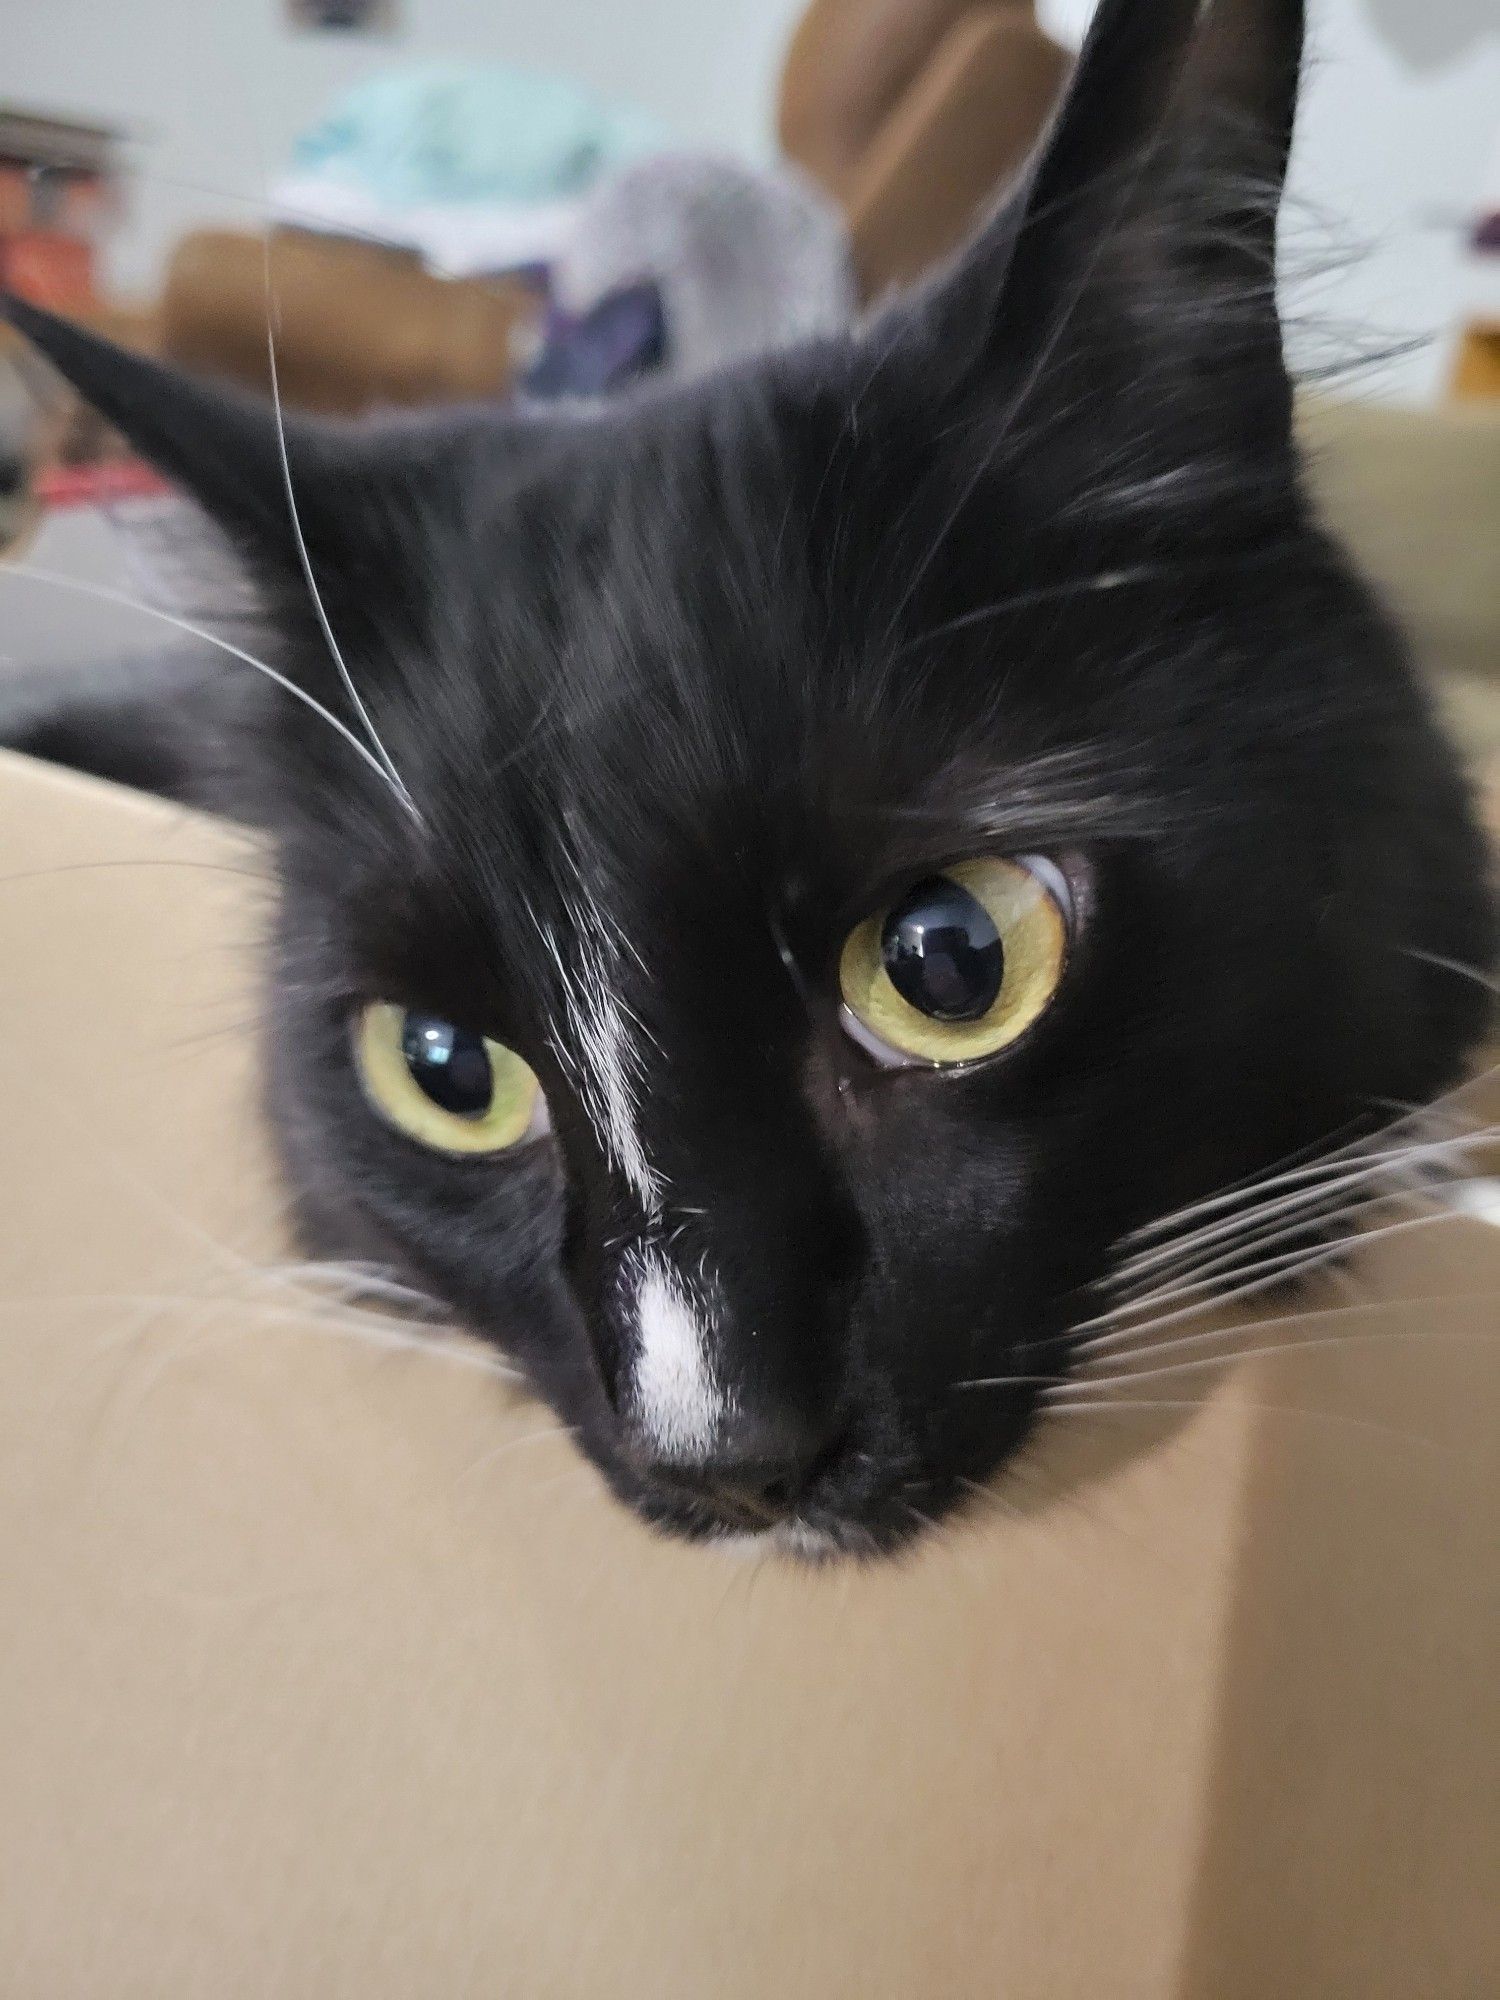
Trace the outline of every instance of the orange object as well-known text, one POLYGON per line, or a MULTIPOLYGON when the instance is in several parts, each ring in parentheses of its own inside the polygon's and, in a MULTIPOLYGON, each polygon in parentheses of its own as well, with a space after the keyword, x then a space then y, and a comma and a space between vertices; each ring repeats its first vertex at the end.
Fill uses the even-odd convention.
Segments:
POLYGON ((1452 392, 1455 398, 1462 400, 1500 399, 1500 319, 1471 323, 1461 338, 1452 381, 1452 392))
POLYGON ((86 312, 95 304, 94 255, 92 244, 62 230, 29 229, 0 242, 0 277, 8 288, 34 303, 56 311, 72 313, 86 312))
POLYGON ((22 164, 0 159, 0 237, 8 237, 30 227, 33 213, 33 185, 31 171, 22 164))
POLYGON ((1072 58, 1038 26, 1031 0, 813 0, 793 40, 782 81, 779 121, 783 149, 839 202, 849 218, 857 269, 868 297, 911 281, 953 250, 1024 162, 1060 94, 1072 58))
POLYGON ((412 253, 286 229, 272 238, 269 267, 262 238, 236 232, 202 231, 185 238, 171 261, 162 311, 163 346, 170 358, 188 368, 226 375, 264 392, 268 389, 267 307, 274 302, 280 387, 289 404, 320 410, 349 413, 366 407, 491 398, 506 393, 514 370, 514 340, 541 309, 532 288, 513 280, 442 280, 427 274, 412 253))

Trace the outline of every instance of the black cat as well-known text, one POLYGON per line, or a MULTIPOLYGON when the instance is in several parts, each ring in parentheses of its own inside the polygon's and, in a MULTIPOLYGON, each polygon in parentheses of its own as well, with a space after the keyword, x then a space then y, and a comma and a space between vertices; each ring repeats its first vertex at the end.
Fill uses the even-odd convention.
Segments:
POLYGON ((287 421, 16 304, 11 315, 70 379, 226 528, 260 579, 283 684, 231 662, 166 723, 177 784, 267 829, 283 884, 266 1021, 273 1116, 311 1237, 396 1268, 518 1359, 626 1502, 685 1535, 767 1532, 800 1549, 890 1549, 994 1473, 1025 1436, 1134 1231, 1442 1088, 1482 1030, 1486 991, 1450 968, 1490 963, 1494 936, 1482 843, 1460 777, 1388 620, 1312 517, 1295 455, 1273 282, 1275 219, 1299 69, 1301 8, 1290 0, 1104 0, 1064 104, 1020 189, 949 272, 849 337, 594 408, 466 412, 349 427, 287 421), (187 714, 215 755, 194 771, 187 714))

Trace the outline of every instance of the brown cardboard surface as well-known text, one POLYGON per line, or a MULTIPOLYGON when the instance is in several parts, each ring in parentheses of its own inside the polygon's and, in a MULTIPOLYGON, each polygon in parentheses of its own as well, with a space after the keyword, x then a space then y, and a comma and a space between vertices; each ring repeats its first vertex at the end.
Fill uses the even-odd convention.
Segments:
POLYGON ((878 2000, 1237 2000, 1237 1995, 1459 2000, 1500 1991, 1500 1820, 1495 1803, 1500 1234, 1456 1221, 1377 1247, 1352 1281, 1370 1310, 1332 1324, 1370 1338, 1248 1364, 1194 1412, 1138 1412, 1056 1426, 1003 1506, 897 1567, 810 1573, 657 1544, 610 1502, 538 1405, 450 1355, 375 1348, 277 1282, 277 1202, 253 1118, 251 936, 264 896, 236 837, 106 789, 0 757, 0 1849, 0 1991, 7 2000, 407 2000, 414 1995, 609 2000, 856 1996, 878 2000))

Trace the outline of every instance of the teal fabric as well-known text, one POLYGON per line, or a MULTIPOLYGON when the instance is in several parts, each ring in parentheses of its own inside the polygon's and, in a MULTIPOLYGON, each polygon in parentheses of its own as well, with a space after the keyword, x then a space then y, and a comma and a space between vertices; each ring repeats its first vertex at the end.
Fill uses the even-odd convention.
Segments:
POLYGON ((580 196, 607 171, 670 144, 665 130, 644 113, 603 102, 565 80, 499 67, 439 65, 379 76, 350 90, 296 146, 294 171, 351 182, 383 202, 412 205, 558 201, 580 196))

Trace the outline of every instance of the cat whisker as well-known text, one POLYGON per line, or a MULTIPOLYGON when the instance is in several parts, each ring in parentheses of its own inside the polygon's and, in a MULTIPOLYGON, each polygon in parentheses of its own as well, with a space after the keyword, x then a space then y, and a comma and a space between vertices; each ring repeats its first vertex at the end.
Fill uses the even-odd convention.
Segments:
POLYGON ((1423 1202, 1439 1209, 1452 1206, 1453 1191, 1467 1184, 1472 1156, 1491 1147, 1500 1129, 1495 1123, 1470 1121, 1469 1129, 1439 1140, 1414 1139, 1392 1149, 1371 1151, 1358 1167, 1350 1167, 1346 1156, 1335 1163, 1337 1171, 1273 1200, 1247 1198, 1238 1213, 1183 1233, 1177 1240, 1125 1257, 1102 1282, 1107 1290, 1128 1295, 1121 1304, 1098 1315, 1089 1324, 1104 1324, 1129 1316, 1143 1301, 1131 1292, 1148 1278, 1158 1287, 1225 1266, 1258 1246, 1389 1204, 1423 1202), (1208 1262, 1199 1261, 1216 1243, 1233 1246, 1208 1262))
POLYGON ((1103 1281, 1105 1291, 1124 1295, 1119 1302, 1076 1323, 1075 1332, 1097 1331, 1094 1344, 1107 1345, 1129 1334, 1135 1320, 1199 1289, 1219 1299, 1234 1296, 1239 1288, 1227 1282, 1237 1276, 1262 1278, 1270 1282, 1291 1279, 1299 1270, 1337 1259, 1347 1246, 1385 1233, 1368 1226, 1383 1211, 1415 1210, 1414 1220, 1438 1220, 1454 1212, 1454 1190, 1468 1184, 1465 1175, 1444 1175, 1418 1170, 1431 1164, 1430 1155, 1404 1174, 1383 1166, 1378 1177, 1384 1184, 1364 1192, 1356 1183, 1376 1176, 1353 1176, 1354 1189, 1328 1187, 1316 1197, 1265 1205, 1268 1222, 1252 1211, 1239 1220, 1234 1231, 1218 1231, 1183 1248, 1170 1263, 1158 1262, 1155 1271, 1121 1266, 1103 1281), (1347 1234, 1350 1223, 1364 1226, 1347 1234), (1331 1234, 1337 1225, 1347 1233, 1331 1234))
POLYGON ((1475 984, 1491 994, 1500 997, 1500 981, 1475 966, 1444 955, 1413 947, 1401 947, 1401 955, 1413 960, 1450 973, 1475 984))
POLYGON ((1432 1145, 1440 1152, 1446 1141, 1405 1140, 1398 1145, 1388 1144, 1401 1128, 1446 1108, 1462 1091, 1486 1080, 1494 1072, 1493 1067, 1459 1088, 1414 1111, 1406 1111, 1401 1118, 1376 1133, 1363 1136, 1311 1162, 1248 1179, 1182 1207, 1129 1233, 1125 1242, 1147 1244, 1179 1231, 1184 1223, 1239 1207, 1256 1197, 1311 1183, 1350 1169, 1350 1160, 1363 1150, 1365 1164, 1378 1164, 1410 1156, 1413 1146, 1432 1145))
POLYGON ((1304 1184, 1289 1194, 1279 1194, 1275 1199, 1247 1202, 1238 1214, 1203 1225, 1169 1242, 1129 1256, 1116 1266, 1109 1281, 1115 1288, 1181 1260, 1203 1248, 1259 1226, 1271 1218, 1308 1211, 1385 1170, 1443 1163, 1483 1148, 1494 1137, 1493 1128, 1483 1126, 1476 1131, 1440 1141, 1410 1143, 1370 1154, 1355 1168, 1342 1159, 1333 1166, 1298 1170, 1304 1184))
MULTIPOLYGON (((1349 1251, 1449 1219, 1446 1211, 1435 1206, 1430 1212, 1363 1231, 1301 1252, 1290 1252, 1279 1258, 1263 1260, 1262 1274, 1246 1282, 1212 1289, 1194 1302, 1158 1316, 1150 1323, 1156 1327, 1166 1326, 1278 1286, 1345 1256, 1349 1251)), ((1088 1351, 1098 1351, 1130 1335, 1128 1330, 1109 1331, 1081 1344, 1088 1351)), ((1079 1324, 1081 1328, 1102 1324, 1102 1317, 1079 1324)))
POLYGON ((919 1527, 923 1534, 950 1550, 958 1550, 960 1546, 958 1539, 949 1528, 943 1525, 933 1516, 921 1508, 903 1499, 898 1499, 896 1505, 919 1527))
MULTIPOLYGON (((1153 1322, 1136 1331, 1143 1339, 1139 1348, 1111 1353, 1108 1373, 1094 1373, 1095 1361, 1086 1351, 1081 1368, 1070 1373, 1030 1376, 1011 1374, 962 1380, 951 1385, 956 1392, 1027 1385, 1040 1386, 1040 1400, 1050 1408, 1059 1397, 1072 1402, 1080 1392, 1148 1378, 1147 1372, 1134 1366, 1165 1354, 1198 1353, 1205 1349, 1226 1348, 1224 1353, 1210 1355, 1207 1365, 1226 1368, 1253 1355, 1278 1354, 1319 1342, 1315 1334, 1309 1342, 1293 1335, 1279 1345, 1244 1349, 1244 1340, 1284 1328, 1289 1330, 1315 1328, 1328 1321, 1353 1316, 1380 1317, 1434 1308, 1472 1306, 1473 1298, 1443 1296, 1377 1301, 1361 1300, 1341 1305, 1303 1307, 1294 1311, 1242 1323, 1220 1326, 1166 1340, 1152 1338, 1157 1327, 1168 1322, 1153 1322)), ((1398 1329, 1388 1337, 1422 1338, 1429 1328, 1398 1329)))
POLYGON ((1080 1350, 1081 1361, 1069 1375, 1054 1377, 1053 1388, 1073 1388, 1109 1378, 1099 1370, 1124 1371, 1165 1354, 1230 1347, 1251 1337, 1284 1328, 1292 1332, 1287 1345, 1295 1344, 1295 1329, 1320 1326, 1328 1320, 1357 1315, 1386 1317, 1391 1314, 1445 1304, 1441 1297, 1381 1301, 1358 1299, 1337 1305, 1311 1306, 1242 1323, 1221 1325, 1165 1339, 1155 1339, 1155 1322, 1142 1329, 1141 1343, 1138 1347, 1115 1350, 1103 1361, 1095 1354, 1080 1350))
MULTIPOLYGON (((1298 1404, 1272 1404, 1257 1400, 1245 1406, 1258 1414, 1300 1418, 1339 1428, 1366 1433, 1388 1440, 1431 1451, 1444 1450, 1437 1439, 1338 1411, 1331 1411, 1298 1404)), ((1113 1416, 1149 1415, 1167 1412, 1200 1412, 1210 1405, 1212 1388, 1203 1396, 1174 1399, 1111 1397, 1094 1403, 1052 1406, 1047 1413, 1047 1422, 1060 1417, 1085 1420, 1113 1416)))
POLYGON ((229 876, 253 882, 262 886, 270 886, 272 878, 266 872, 248 868, 236 868, 227 864, 158 857, 142 857, 60 864, 41 868, 16 871, 0 875, 0 886, 4 886, 98 871, 126 869, 180 869, 229 876))
POLYGON ((306 1298, 312 1310, 308 1317, 329 1320, 327 1290, 340 1310, 337 1322, 350 1331, 368 1330, 373 1345, 432 1354, 513 1384, 527 1385, 527 1374, 500 1358, 482 1340, 459 1327, 448 1314, 441 1299, 395 1278, 376 1266, 354 1262, 310 1261, 250 1270, 251 1281, 272 1290, 286 1288, 306 1298), (361 1311, 357 1301, 373 1300, 398 1312, 361 1311))
POLYGON ((420 823, 420 813, 378 733, 334 633, 312 565, 297 504, 288 450, 274 327, 275 319, 271 263, 271 236, 269 231, 263 238, 268 367, 278 451, 287 507, 296 550, 315 615, 330 655, 387 781, 406 811, 420 823))
POLYGON ((582 1435, 578 1426, 567 1426, 551 1421, 519 1437, 502 1440, 499 1444, 483 1452, 460 1473, 456 1484, 461 1485, 467 1483, 498 1460, 509 1456, 521 1449, 551 1440, 576 1440, 582 1435))
POLYGON ((442 1312, 442 1303, 431 1294, 395 1278, 380 1267, 356 1262, 306 1261, 280 1266, 262 1267, 256 1275, 268 1285, 284 1285, 319 1295, 326 1286, 353 1299, 370 1298, 420 1311, 442 1312))
POLYGON ((1188 1249, 1170 1263, 1140 1274, 1118 1271, 1101 1280, 1100 1290, 1116 1301, 1079 1324, 1078 1331, 1128 1322, 1143 1310, 1152 1309, 1172 1295, 1266 1267, 1270 1259, 1294 1247, 1313 1253, 1329 1241, 1331 1232, 1376 1216, 1382 1208, 1430 1208, 1441 1205, 1441 1190, 1421 1183, 1408 1188, 1345 1189, 1340 1197, 1311 1201, 1263 1221, 1250 1214, 1235 1235, 1188 1249))
POLYGON ((224 1293, 118 1293, 46 1294, 0 1300, 0 1314, 19 1316, 57 1311, 76 1312, 123 1309, 162 1314, 192 1309, 233 1317, 236 1325, 219 1331, 239 1331, 249 1324, 278 1325, 356 1341, 375 1348, 410 1353, 512 1383, 524 1383, 525 1375, 506 1365, 477 1342, 457 1333, 449 1323, 435 1322, 419 1326, 374 1314, 328 1308, 326 1301, 317 1309, 281 1306, 224 1293))
POLYGON ((1069 1378, 1054 1371, 1046 1374, 1023 1374, 1009 1373, 989 1377, 961 1379, 949 1385, 950 1391, 954 1392, 1015 1387, 1041 1387, 1045 1389, 1056 1386, 1069 1378))
MULTIPOLYGON (((1456 1125, 1464 1116, 1462 1100, 1487 1089, 1500 1070, 1500 1062, 1472 1072, 1441 1094, 1416 1104, 1382 1100, 1377 1107, 1390 1114, 1386 1123, 1376 1129, 1363 1128, 1342 1144, 1327 1143, 1305 1148, 1290 1157, 1225 1186, 1216 1193, 1183 1206, 1132 1231, 1125 1241, 1146 1242, 1179 1227, 1182 1222, 1209 1210, 1227 1206, 1275 1188, 1307 1167, 1337 1171, 1359 1156, 1375 1158, 1383 1147, 1396 1154, 1413 1144, 1432 1143, 1422 1136, 1435 1130, 1440 1119, 1456 1125)), ((1436 1131, 1439 1139, 1455 1134, 1436 1131)))
POLYGON ((1274 1277, 1307 1258, 1335 1257, 1373 1232, 1367 1229, 1349 1233, 1347 1225, 1361 1222, 1383 1209, 1416 1209, 1424 1219, 1434 1219, 1446 1213, 1428 1194, 1383 1191, 1336 1207, 1297 1215, 1201 1261, 1195 1261, 1109 1310, 1080 1323, 1076 1331, 1113 1326, 1120 1330, 1100 1334, 1090 1345, 1106 1346, 1128 1333, 1130 1321, 1199 1292, 1217 1296, 1226 1278, 1274 1277), (1325 1234, 1336 1225, 1344 1225, 1346 1233, 1336 1238, 1325 1234), (1275 1244, 1291 1242, 1292 1248, 1277 1251, 1275 1244))
POLYGON ((780 961, 804 1010, 811 1018, 815 1012, 808 983, 789 944, 779 912, 773 904, 768 905, 767 918, 773 943, 780 961))
POLYGON ((346 1340, 378 1351, 407 1354, 512 1386, 527 1386, 527 1377, 501 1362, 479 1343, 457 1334, 451 1326, 436 1324, 424 1331, 369 1315, 338 1315, 252 1305, 249 1309, 259 1320, 330 1338, 346 1340))
MULTIPOLYGON (((1201 1356, 1150 1368, 1120 1370, 1100 1377, 1078 1376, 1043 1394, 1048 1410, 1107 1401, 1110 1391, 1136 1384, 1179 1378, 1184 1375, 1214 1371, 1222 1372, 1243 1362, 1328 1349, 1413 1340, 1485 1341, 1493 1335, 1471 1331, 1424 1327, 1372 1328, 1353 1332, 1299 1338, 1247 1348, 1234 1348, 1228 1354, 1201 1356)), ((1445 1304, 1472 1306, 1472 1299, 1427 1301, 1428 1305, 1445 1304)), ((1363 1305, 1338 1309, 1370 1314, 1376 1306, 1363 1305)), ((1392 1306, 1409 1311, 1412 1301, 1391 1301, 1392 1306)))
POLYGON ((1234 1232, 1188 1247, 1171 1261, 1148 1271, 1117 1270, 1102 1281, 1102 1288, 1119 1301, 1092 1317, 1086 1325, 1108 1325, 1124 1320, 1171 1294, 1219 1274, 1256 1268, 1256 1259, 1277 1253, 1279 1246, 1297 1243, 1308 1249, 1316 1248, 1333 1226, 1351 1222, 1387 1204, 1397 1205, 1418 1200, 1424 1191, 1382 1188, 1371 1191, 1357 1189, 1308 1201, 1263 1219, 1251 1212, 1234 1232))
POLYGON ((104 585, 95 584, 33 564, 0 560, 0 580, 10 579, 45 584, 145 616, 212 647, 256 671, 316 715, 345 742, 388 789, 396 790, 383 764, 365 743, 323 704, 287 676, 249 652, 200 625, 104 585))

